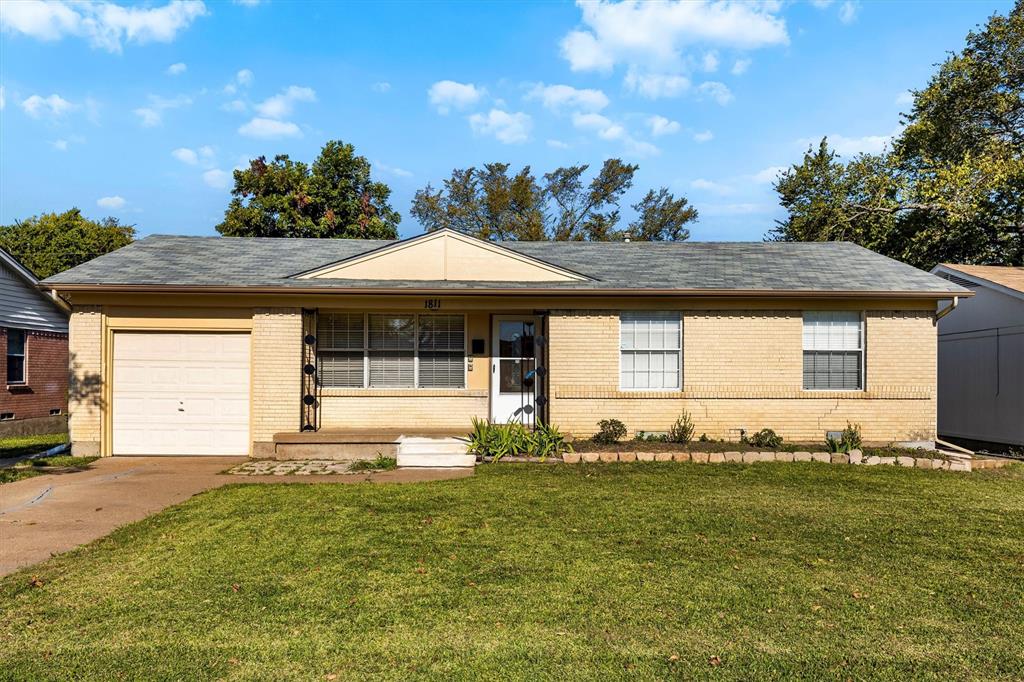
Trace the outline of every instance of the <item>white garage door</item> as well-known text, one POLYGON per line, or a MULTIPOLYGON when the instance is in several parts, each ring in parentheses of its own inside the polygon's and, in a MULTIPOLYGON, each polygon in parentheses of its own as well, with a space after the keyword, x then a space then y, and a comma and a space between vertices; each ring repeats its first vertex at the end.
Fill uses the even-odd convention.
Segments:
POLYGON ((113 455, 247 455, 249 450, 250 337, 245 333, 181 333, 119 332, 114 335, 113 364, 113 455))

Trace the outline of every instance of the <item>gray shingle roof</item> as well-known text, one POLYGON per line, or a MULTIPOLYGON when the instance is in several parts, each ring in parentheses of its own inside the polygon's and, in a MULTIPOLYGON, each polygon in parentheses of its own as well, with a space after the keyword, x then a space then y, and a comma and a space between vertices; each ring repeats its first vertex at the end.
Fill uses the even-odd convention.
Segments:
POLYGON ((296 279, 296 275, 379 248, 393 242, 374 240, 236 238, 167 236, 151 236, 45 280, 43 285, 103 285, 353 289, 371 288, 459 290, 463 289, 642 290, 713 290, 758 291, 970 294, 967 290, 938 277, 847 242, 814 243, 638 242, 502 242, 503 247, 588 276, 590 281, 540 283, 386 280, 296 279))

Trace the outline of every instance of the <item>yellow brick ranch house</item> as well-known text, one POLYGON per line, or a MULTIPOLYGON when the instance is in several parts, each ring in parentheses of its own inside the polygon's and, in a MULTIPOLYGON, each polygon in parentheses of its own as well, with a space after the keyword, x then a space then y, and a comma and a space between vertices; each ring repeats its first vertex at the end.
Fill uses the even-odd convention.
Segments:
POLYGON ((443 229, 402 241, 225 238, 152 236, 42 282, 73 305, 70 327, 71 386, 70 427, 75 454, 245 454, 265 456, 371 451, 400 434, 466 433, 472 418, 550 423, 577 437, 591 435, 599 419, 618 418, 632 431, 663 432, 685 410, 692 415, 698 433, 734 440, 742 433, 770 427, 790 441, 823 441, 825 432, 859 422, 866 442, 929 442, 936 433, 936 320, 944 301, 970 295, 970 290, 849 243, 694 243, 486 242, 443 229))

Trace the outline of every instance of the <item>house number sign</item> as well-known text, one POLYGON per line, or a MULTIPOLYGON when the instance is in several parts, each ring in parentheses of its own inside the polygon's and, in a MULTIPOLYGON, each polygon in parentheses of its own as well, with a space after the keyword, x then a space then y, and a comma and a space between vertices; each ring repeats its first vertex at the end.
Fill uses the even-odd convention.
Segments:
POLYGON ((431 310, 437 310, 441 309, 441 299, 437 298, 429 298, 424 300, 424 309, 431 310))

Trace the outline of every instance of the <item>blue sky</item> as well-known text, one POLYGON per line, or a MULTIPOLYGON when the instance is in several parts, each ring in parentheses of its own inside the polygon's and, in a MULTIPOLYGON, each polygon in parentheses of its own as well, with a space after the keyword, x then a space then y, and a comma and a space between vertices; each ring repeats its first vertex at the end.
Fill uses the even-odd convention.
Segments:
POLYGON ((809 143, 827 134, 842 154, 878 150, 899 128, 899 111, 908 109, 907 89, 923 86, 946 52, 961 49, 966 32, 995 12, 1007 13, 1010 2, 693 2, 684 4, 444 3, 199 2, 179 0, 132 5, 24 1, 0 4, 0 223, 77 206, 89 217, 112 215, 138 226, 140 233, 213 234, 228 202, 231 171, 255 156, 283 153, 310 162, 328 138, 352 142, 393 190, 392 205, 404 216, 399 231, 406 237, 422 230, 407 213, 414 192, 428 182, 439 185, 452 169, 496 161, 532 166, 538 176, 560 165, 600 163, 613 155, 640 165, 627 205, 650 188, 664 186, 689 198, 702 214, 691 233, 698 240, 758 240, 781 214, 770 184, 777 168, 797 162, 809 143))

